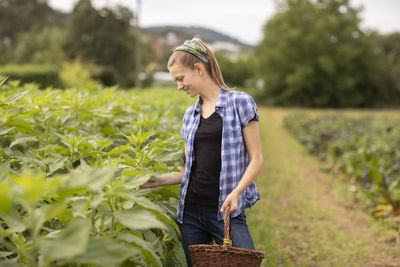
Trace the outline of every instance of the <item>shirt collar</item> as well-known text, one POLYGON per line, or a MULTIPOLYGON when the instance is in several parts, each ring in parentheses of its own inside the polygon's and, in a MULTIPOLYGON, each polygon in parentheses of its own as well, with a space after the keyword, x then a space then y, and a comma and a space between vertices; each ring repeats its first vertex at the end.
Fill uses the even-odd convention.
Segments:
MULTIPOLYGON (((219 108, 225 108, 227 105, 227 97, 228 91, 221 88, 221 90, 219 96, 218 101, 216 105, 216 109, 219 108)), ((194 115, 195 115, 200 112, 201 112, 201 105, 203 102, 203 100, 200 95, 195 103, 195 108, 194 115)))

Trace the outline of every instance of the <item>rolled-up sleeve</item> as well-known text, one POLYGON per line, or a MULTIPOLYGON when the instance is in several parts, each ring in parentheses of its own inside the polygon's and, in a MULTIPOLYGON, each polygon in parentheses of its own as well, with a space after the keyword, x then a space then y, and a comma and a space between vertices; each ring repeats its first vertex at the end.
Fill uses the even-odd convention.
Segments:
POLYGON ((183 118, 182 127, 180 133, 181 136, 185 141, 186 137, 186 121, 185 117, 186 117, 186 113, 185 115, 183 118))
POLYGON ((243 129, 249 122, 250 121, 254 119, 259 122, 258 112, 257 111, 257 106, 255 102, 251 96, 247 93, 243 93, 239 100, 239 109, 238 107, 241 127, 243 129))

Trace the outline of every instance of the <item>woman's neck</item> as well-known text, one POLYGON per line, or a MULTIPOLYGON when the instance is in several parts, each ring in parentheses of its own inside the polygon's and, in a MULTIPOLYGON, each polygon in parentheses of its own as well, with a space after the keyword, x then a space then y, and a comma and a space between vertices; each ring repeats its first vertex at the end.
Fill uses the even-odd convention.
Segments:
POLYGON ((218 101, 219 95, 221 91, 221 88, 213 81, 212 83, 206 84, 205 85, 203 90, 200 94, 201 97, 203 101, 203 104, 207 105, 215 105, 218 101))

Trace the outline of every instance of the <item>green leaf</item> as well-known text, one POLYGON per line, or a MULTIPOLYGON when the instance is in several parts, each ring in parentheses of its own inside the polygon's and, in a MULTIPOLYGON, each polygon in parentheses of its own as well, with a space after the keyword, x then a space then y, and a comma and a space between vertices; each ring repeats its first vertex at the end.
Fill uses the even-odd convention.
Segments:
POLYGON ((16 252, 13 251, 0 251, 0 258, 3 258, 11 255, 16 252))
POLYGON ((70 204, 70 208, 69 208, 74 217, 83 216, 86 214, 90 206, 89 199, 88 201, 87 197, 81 196, 80 197, 76 197, 72 198, 70 204))
MULTIPOLYGON (((2 163, 0 163, 0 181, 4 181, 6 179, 8 172, 9 174, 10 168, 10 164, 6 161, 2 163)), ((6 158, 4 150, 0 148, 0 156, 4 156, 4 158, 6 158)))
POLYGON ((158 141, 158 139, 157 139, 153 141, 148 148, 151 150, 152 149, 162 147, 171 146, 175 145, 174 143, 170 142, 162 141, 158 141))
POLYGON ((68 157, 61 157, 57 159, 51 163, 49 167, 50 173, 51 174, 60 169, 64 167, 65 165, 65 163, 68 159, 68 157))
POLYGON ((18 262, 14 259, 11 260, 1 261, 1 267, 26 267, 26 265, 18 263, 16 263, 18 262))
POLYGON ((27 137, 23 137, 16 139, 10 144, 9 148, 11 148, 16 145, 19 144, 27 143, 28 142, 37 141, 37 138, 35 137, 29 136, 27 137))
POLYGON ((88 243, 88 247, 86 251, 82 254, 68 261, 83 264, 91 264, 109 267, 117 266, 128 258, 135 255, 139 254, 139 251, 135 248, 127 246, 116 241, 112 239, 95 239, 91 238, 88 243))
POLYGON ((108 154, 112 156, 114 155, 118 155, 124 152, 129 150, 130 148, 130 144, 125 144, 127 145, 123 145, 115 148, 108 152, 108 154))
POLYGON ((25 91, 11 96, 6 99, 6 101, 4 101, 4 104, 11 105, 9 104, 13 104, 17 101, 22 97, 28 93, 31 89, 29 89, 25 91))
POLYGON ((1 86, 8 80, 9 76, 5 76, 0 82, 0 86, 1 86))
POLYGON ((68 223, 65 228, 60 231, 56 233, 51 233, 46 237, 40 239, 38 243, 40 250, 47 259, 53 259, 51 260, 66 258, 70 258, 76 256, 85 252, 87 247, 91 225, 89 219, 75 219, 68 223))
POLYGON ((148 242, 130 233, 119 233, 117 238, 123 240, 136 247, 140 250, 142 255, 144 256, 148 263, 158 266, 162 266, 162 263, 157 255, 148 242))
POLYGON ((13 181, 17 185, 22 189, 19 195, 19 200, 23 201, 29 205, 33 205, 44 196, 48 192, 60 185, 62 181, 61 179, 52 178, 50 179, 46 179, 44 173, 33 173, 26 171, 20 176, 14 178, 13 181))
POLYGON ((145 175, 143 175, 130 177, 126 180, 125 185, 129 187, 127 188, 133 189, 145 183, 150 180, 151 176, 152 175, 147 174, 145 175))
POLYGON ((0 136, 2 135, 6 135, 13 131, 15 129, 14 127, 10 128, 6 127, 6 128, 1 127, 3 128, 0 128, 0 136))
POLYGON ((70 179, 68 179, 64 186, 68 188, 86 188, 90 191, 95 191, 99 192, 103 190, 104 185, 111 179, 116 171, 116 169, 108 168, 90 168, 85 170, 77 170, 71 173, 70 179))
POLYGON ((153 133, 154 129, 155 128, 150 129, 149 131, 142 133, 139 134, 138 139, 139 137, 139 142, 142 143, 147 140, 152 133, 153 133))
POLYGON ((122 175, 125 176, 132 176, 141 175, 147 173, 143 170, 129 169, 125 170, 124 170, 122 175))
POLYGON ((4 182, 1 182, 0 185, 0 212, 8 212, 10 209, 13 202, 12 193, 12 189, 10 185, 4 182))
POLYGON ((164 163, 160 162, 157 162, 151 166, 151 170, 156 171, 161 171, 168 172, 169 170, 168 165, 164 163))
POLYGON ((183 153, 181 152, 172 152, 174 153, 169 153, 168 155, 161 157, 160 156, 157 160, 160 162, 169 162, 178 160, 182 158, 183 153))
POLYGON ((131 229, 140 230, 144 230, 154 228, 167 229, 165 225, 160 221, 157 218, 153 213, 147 210, 140 208, 136 207, 131 209, 119 211, 114 214, 115 218, 123 225, 131 229))
POLYGON ((22 232, 26 230, 28 228, 27 227, 24 222, 22 217, 17 213, 11 212, 7 213, 2 213, 0 214, 0 218, 6 223, 9 228, 7 230, 6 228, 6 233, 9 234, 15 233, 18 232, 22 232))
MULTIPOLYGON (((46 220, 48 220, 52 218, 61 216, 66 212, 71 212, 66 209, 66 205, 65 201, 59 201, 57 202, 43 206, 37 209, 39 212, 39 210, 43 210, 43 214, 45 214, 46 218, 46 220)), ((59 198, 59 196, 56 197, 59 198)))
POLYGON ((136 197, 134 193, 124 193, 122 192, 118 195, 124 198, 135 202, 135 204, 140 206, 152 212, 159 219, 164 222, 168 223, 171 227, 175 229, 176 232, 179 232, 179 229, 175 222, 168 217, 160 206, 154 203, 148 199, 144 197, 137 196, 136 197))
POLYGON ((15 118, 11 118, 6 121, 5 125, 9 127, 15 127, 19 132, 24 133, 29 133, 35 136, 40 140, 40 138, 39 136, 34 130, 29 122, 23 119, 13 117, 15 118))

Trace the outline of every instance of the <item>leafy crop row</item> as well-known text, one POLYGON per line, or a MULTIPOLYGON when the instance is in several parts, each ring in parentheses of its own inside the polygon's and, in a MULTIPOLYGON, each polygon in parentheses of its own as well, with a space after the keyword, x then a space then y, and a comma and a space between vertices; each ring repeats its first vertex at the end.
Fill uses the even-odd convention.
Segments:
POLYGON ((362 192, 370 199, 374 216, 381 217, 392 215, 400 216, 400 120, 395 118, 374 116, 348 117, 341 115, 335 115, 319 116, 312 118, 302 114, 293 114, 286 117, 284 121, 285 126, 301 143, 305 145, 309 152, 318 156, 329 163, 331 171, 335 173, 343 173, 353 183, 359 183, 362 192))
POLYGON ((184 160, 183 145, 179 133, 183 113, 188 104, 187 98, 169 89, 157 89, 142 91, 133 90, 125 91, 114 88, 97 89, 39 90, 32 85, 19 86, 18 82, 10 82, 0 86, 0 266, 179 266, 184 264, 184 257, 179 240, 179 231, 174 220, 178 195, 178 186, 169 186, 152 189, 137 189, 152 176, 160 176, 173 171, 178 171, 184 160))

